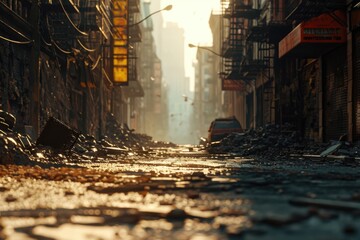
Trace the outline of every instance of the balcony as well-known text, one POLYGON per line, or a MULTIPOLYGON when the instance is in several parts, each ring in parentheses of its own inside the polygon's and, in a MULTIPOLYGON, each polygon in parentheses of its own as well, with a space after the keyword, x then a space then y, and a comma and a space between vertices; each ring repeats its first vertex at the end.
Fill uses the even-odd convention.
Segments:
POLYGON ((239 61, 235 59, 234 60, 230 59, 226 59, 224 64, 225 68, 225 72, 228 77, 226 78, 234 80, 239 79, 234 77, 239 74, 240 70, 240 61, 239 61), (231 77, 233 78, 229 78, 229 75, 233 76, 231 77))
POLYGON ((228 35, 226 39, 224 39, 222 46, 222 56, 227 58, 231 58, 238 57, 242 56, 243 50, 243 44, 244 40, 243 27, 244 29, 243 21, 236 19, 232 19, 230 22, 229 31, 228 35))
POLYGON ((14 5, 4 2, 0 2, 0 26, 5 33, 5 35, 20 41, 29 41, 32 37, 32 32, 33 28, 28 21, 28 17, 30 12, 31 3, 28 1, 22 1, 23 4, 20 8, 18 3, 14 5))
POLYGON ((140 0, 130 0, 129 3, 129 11, 130 15, 132 13, 140 13, 140 0))
POLYGON ((246 39, 247 41, 252 42, 268 42, 269 40, 269 33, 270 33, 267 25, 261 25, 257 26, 253 26, 249 31, 249 33, 246 39))
POLYGON ((130 46, 129 50, 128 65, 129 72, 128 75, 129 77, 129 81, 132 81, 137 80, 137 71, 138 73, 137 66, 137 53, 136 48, 131 48, 130 46))
POLYGON ((112 25, 110 8, 103 3, 105 2, 101 2, 97 0, 93 0, 89 1, 81 1, 79 9, 80 9, 81 16, 79 19, 79 15, 74 15, 74 20, 81 23, 80 24, 80 28, 86 30, 94 31, 98 31, 100 27, 101 28, 100 30, 104 32, 108 32, 112 29, 111 25, 112 25))
POLYGON ((129 71, 129 81, 136 81, 138 78, 137 68, 136 61, 137 63, 136 59, 129 59, 129 67, 128 65, 129 71))
POLYGON ((1 10, 11 11, 12 13, 25 20, 28 20, 28 18, 30 14, 30 9, 32 4, 30 0, 14 0, 12 1, 0 1, 0 6, 1 10))
POLYGON ((246 58, 241 62, 240 71, 241 79, 245 80, 246 79, 251 80, 255 78, 261 70, 265 69, 267 65, 266 66, 266 61, 262 59, 252 59, 246 58))
POLYGON ((314 17, 326 12, 329 12, 335 10, 346 9, 346 1, 342 0, 289 0, 286 5, 285 14, 287 20, 294 20, 303 21, 314 17))
POLYGON ((67 42, 75 39, 75 37, 79 35, 78 33, 71 25, 63 14, 53 13, 49 13, 48 20, 49 25, 48 27, 50 31, 51 37, 52 35, 53 40, 67 42))
POLYGON ((129 41, 133 43, 136 42, 141 42, 142 38, 142 35, 141 30, 139 25, 136 25, 129 27, 129 41))
POLYGON ((242 56, 243 52, 243 45, 241 40, 230 39, 226 39, 223 43, 222 48, 222 56, 226 58, 238 58, 242 56))
POLYGON ((253 26, 249 31, 249 33, 247 37, 247 41, 254 42, 266 42, 276 44, 288 34, 292 29, 290 24, 288 24, 284 21, 272 21, 268 23, 263 25, 253 26))
POLYGON ((59 13, 64 11, 63 8, 64 8, 66 12, 71 13, 79 13, 79 9, 78 9, 80 4, 71 0, 41 0, 41 8, 46 11, 59 13))
POLYGON ((78 26, 82 29, 93 31, 95 31, 99 29, 99 26, 101 26, 100 19, 101 21, 101 14, 97 11, 95 7, 87 7, 85 8, 81 7, 80 10, 82 14, 81 13, 81 17, 82 21, 80 21, 80 26, 78 26))
POLYGON ((261 11, 260 9, 255 9, 250 5, 248 5, 244 4, 242 0, 238 0, 233 2, 223 11, 224 14, 222 15, 226 18, 231 18, 235 17, 236 18, 255 19, 259 18, 261 11))

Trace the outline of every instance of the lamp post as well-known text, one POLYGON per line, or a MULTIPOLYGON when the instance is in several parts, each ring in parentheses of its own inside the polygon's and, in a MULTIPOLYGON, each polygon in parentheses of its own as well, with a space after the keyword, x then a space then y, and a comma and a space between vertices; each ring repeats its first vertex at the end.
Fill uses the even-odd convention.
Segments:
POLYGON ((167 6, 150 14, 144 18, 137 22, 132 24, 129 24, 129 27, 132 27, 137 25, 141 23, 152 16, 162 11, 167 11, 171 10, 173 6, 171 5, 167 5, 167 6))
POLYGON ((220 57, 222 60, 223 55, 211 49, 211 47, 207 47, 196 45, 189 43, 188 46, 190 48, 197 48, 198 52, 197 54, 198 62, 197 67, 199 74, 195 83, 195 89, 198 88, 198 93, 194 101, 195 113, 196 122, 198 122, 198 128, 202 134, 205 134, 207 123, 211 118, 216 117, 220 108, 216 100, 216 89, 219 89, 216 79, 215 72, 215 60, 211 60, 204 54, 202 50, 207 51, 211 53, 210 55, 214 55, 220 57), (211 79, 215 82, 211 85, 208 84, 206 73, 204 73, 204 69, 208 69, 210 64, 212 69, 211 79), (203 90, 207 87, 208 91, 206 94, 203 90), (208 110, 212 108, 212 111, 208 110), (208 96, 204 95, 207 94, 208 96))
MULTIPOLYGON (((173 6, 171 5, 167 5, 167 6, 150 14, 144 18, 137 22, 132 24, 128 24, 129 29, 131 27, 132 27, 136 26, 143 22, 152 16, 158 13, 163 11, 167 11, 171 10, 173 6)), ((115 28, 112 28, 114 32, 117 36, 121 36, 120 35, 119 31, 115 28)))
POLYGON ((216 52, 209 48, 200 46, 197 45, 197 46, 193 44, 189 43, 188 46, 188 47, 192 48, 196 48, 203 49, 209 51, 214 54, 220 57, 224 57, 222 55, 216 52))
MULTIPOLYGON (((141 60, 134 60, 132 61, 128 60, 128 70, 131 78, 131 74, 139 71, 140 77, 136 77, 136 80, 139 80, 147 74, 141 67, 135 67, 131 68, 131 66, 138 66, 143 61, 147 61, 151 64, 154 64, 154 60, 150 58, 143 58, 147 60, 142 59, 142 54, 146 54, 152 51, 146 51, 146 53, 141 53, 138 51, 138 44, 147 38, 147 34, 143 35, 143 39, 141 39, 141 31, 150 31, 147 26, 143 26, 146 28, 138 28, 151 17, 163 11, 170 11, 173 7, 173 5, 167 5, 167 6, 149 14, 149 9, 150 1, 147 1, 144 6, 146 14, 144 15, 135 16, 134 12, 129 13, 127 28, 129 38, 134 40, 128 42, 128 49, 129 53, 128 58, 138 58, 141 60), (133 49, 133 51, 129 51, 129 47, 133 49)), ((143 107, 135 98, 135 97, 130 94, 127 99, 128 101, 127 103, 123 103, 120 105, 125 107, 123 108, 130 108, 131 112, 135 111, 139 113, 135 118, 129 118, 128 114, 124 113, 122 118, 124 122, 128 122, 132 125, 136 126, 141 130, 144 125, 144 129, 151 131, 153 126, 148 123, 151 121, 145 121, 145 116, 147 116, 147 112, 140 111, 143 107)), ((115 37, 120 35, 116 28, 114 28, 115 37)), ((145 100, 150 98, 150 94, 146 94, 145 100)), ((141 85, 137 85, 135 89, 141 88, 141 85)), ((149 115, 153 117, 154 114, 149 113, 149 115)))

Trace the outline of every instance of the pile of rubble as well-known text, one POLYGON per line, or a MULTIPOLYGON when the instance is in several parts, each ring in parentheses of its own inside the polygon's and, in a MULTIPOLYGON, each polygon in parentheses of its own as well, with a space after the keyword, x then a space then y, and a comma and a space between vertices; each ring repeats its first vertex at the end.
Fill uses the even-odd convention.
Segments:
POLYGON ((211 153, 236 153, 243 156, 258 155, 280 154, 285 154, 287 150, 304 150, 307 146, 300 144, 301 140, 298 133, 291 128, 291 126, 286 126, 285 128, 281 128, 278 126, 271 125, 267 125, 265 128, 251 129, 243 133, 233 133, 229 135, 220 141, 211 143, 208 147, 208 151, 211 153))
POLYGON ((107 132, 108 136, 103 136, 101 140, 98 140, 93 136, 81 134, 57 119, 50 117, 43 128, 40 135, 34 143, 28 135, 19 133, 14 130, 16 119, 13 115, 5 111, 0 110, 0 164, 5 164, 42 163, 46 162, 57 163, 84 161, 94 161, 105 158, 108 159, 112 158, 118 159, 119 155, 142 155, 150 153, 149 149, 153 147, 174 146, 174 144, 163 142, 157 142, 152 140, 152 138, 144 134, 140 134, 136 133, 126 125, 122 126, 116 122, 113 116, 110 115, 107 122, 107 132))
POLYGON ((10 164, 16 162, 14 161, 21 162, 25 162, 29 160, 29 155, 26 149, 32 147, 32 144, 28 136, 23 135, 14 131, 13 131, 16 121, 15 117, 11 114, 7 112, 0 110, 0 164, 10 164))
POLYGON ((360 157, 360 147, 349 143, 342 138, 338 140, 327 143, 317 143, 310 139, 303 139, 298 132, 290 125, 286 125, 281 127, 278 125, 267 125, 265 128, 251 129, 243 133, 232 133, 220 141, 209 144, 206 148, 209 153, 233 153, 242 156, 255 156, 268 159, 275 158, 283 158, 285 159, 291 156, 306 157, 326 157, 330 155, 339 155, 351 158, 360 157))
POLYGON ((108 114, 107 118, 106 127, 107 134, 104 138, 108 140, 117 146, 120 146, 125 148, 129 148, 135 150, 140 150, 145 148, 158 147, 166 147, 175 146, 175 144, 168 142, 154 141, 151 136, 144 134, 135 133, 135 131, 129 128, 127 124, 122 125, 117 122, 115 118, 112 114, 108 114))

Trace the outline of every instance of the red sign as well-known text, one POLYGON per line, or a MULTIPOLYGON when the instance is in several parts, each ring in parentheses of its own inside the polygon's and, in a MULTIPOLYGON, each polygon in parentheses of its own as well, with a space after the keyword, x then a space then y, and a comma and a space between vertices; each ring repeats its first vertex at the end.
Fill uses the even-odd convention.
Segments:
POLYGON ((346 26, 343 25, 346 24, 346 14, 342 11, 337 11, 330 14, 329 13, 323 14, 308 21, 300 23, 297 27, 290 32, 285 38, 280 41, 279 46, 279 57, 283 56, 292 50, 301 45, 307 43, 316 43, 337 44, 346 42, 346 26))
POLYGON ((280 41, 279 46, 279 58, 286 54, 288 52, 292 49, 299 45, 301 42, 301 25, 298 25, 295 29, 290 32, 285 38, 280 41))
POLYGON ((243 81, 239 80, 222 79, 222 90, 225 91, 244 91, 245 89, 245 85, 243 81))

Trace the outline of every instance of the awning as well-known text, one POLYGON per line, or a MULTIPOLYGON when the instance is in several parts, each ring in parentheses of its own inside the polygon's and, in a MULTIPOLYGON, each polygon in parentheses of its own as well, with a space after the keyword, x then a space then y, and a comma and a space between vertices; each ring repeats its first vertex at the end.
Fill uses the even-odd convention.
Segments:
POLYGON ((240 73, 239 69, 235 69, 237 68, 233 69, 228 73, 226 75, 225 79, 231 80, 235 80, 235 81, 240 79, 241 75, 240 77, 240 73))
POLYGON ((346 14, 342 11, 334 11, 336 12, 326 13, 307 21, 301 23, 279 42, 279 58, 285 56, 290 56, 310 58, 316 58, 336 47, 347 42, 346 33, 346 14))

